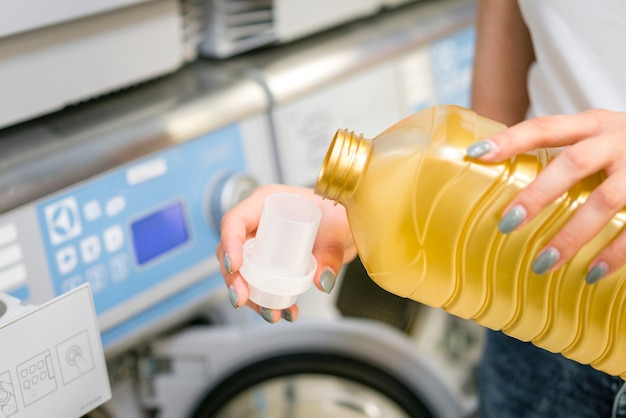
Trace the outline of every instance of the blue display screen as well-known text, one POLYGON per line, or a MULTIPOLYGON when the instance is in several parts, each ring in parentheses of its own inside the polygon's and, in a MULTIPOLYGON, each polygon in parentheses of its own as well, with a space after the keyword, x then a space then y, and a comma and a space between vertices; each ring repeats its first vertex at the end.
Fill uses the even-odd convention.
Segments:
POLYGON ((151 214, 131 224, 132 238, 138 265, 141 265, 183 244, 188 241, 189 235, 183 207, 182 203, 178 202, 172 205, 151 214))

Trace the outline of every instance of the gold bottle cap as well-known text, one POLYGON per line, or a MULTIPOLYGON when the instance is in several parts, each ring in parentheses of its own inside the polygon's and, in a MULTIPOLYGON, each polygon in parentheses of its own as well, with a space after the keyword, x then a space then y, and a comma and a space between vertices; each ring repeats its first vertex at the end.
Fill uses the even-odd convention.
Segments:
POLYGON ((344 201, 351 197, 358 185, 362 175, 366 168, 369 160, 372 148, 371 141, 364 138, 362 134, 358 135, 353 132, 339 129, 336 133, 331 143, 319 173, 315 187, 315 193, 323 197, 339 202, 344 201))

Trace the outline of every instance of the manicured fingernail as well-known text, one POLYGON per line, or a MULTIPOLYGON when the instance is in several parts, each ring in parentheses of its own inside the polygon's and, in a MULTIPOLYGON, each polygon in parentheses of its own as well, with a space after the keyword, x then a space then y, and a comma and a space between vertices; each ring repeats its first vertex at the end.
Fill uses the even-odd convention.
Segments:
POLYGON ((466 150, 467 155, 472 158, 479 158, 491 152, 496 150, 497 148, 496 144, 492 140, 486 139, 477 142, 469 146, 466 150))
POLYGON ((608 270, 608 264, 605 262, 599 262, 589 271, 585 277, 586 282, 589 284, 593 284, 597 282, 607 274, 608 270))
POLYGON ((224 254, 223 260, 223 264, 226 270, 229 274, 232 274, 231 265, 231 260, 228 254, 224 254))
POLYGON ((554 247, 550 247, 545 250, 537 257, 533 263, 532 268, 533 272, 538 275, 543 274, 548 271, 551 267, 555 265, 560 258, 560 254, 558 250, 554 247))
POLYGON ((322 274, 320 278, 320 282, 321 286, 326 293, 330 294, 335 285, 336 278, 332 271, 326 269, 322 274))
POLYGON ((269 323, 273 323, 273 314, 272 310, 264 307, 261 307, 259 311, 262 317, 265 321, 269 323))
POLYGON ((498 228, 500 232, 505 234, 509 233, 518 227, 523 221, 527 217, 527 212, 525 208, 520 205, 516 205, 511 208, 501 219, 498 224, 498 228))
POLYGON ((291 310, 287 309, 283 309, 281 313, 282 314, 282 318, 289 322, 293 322, 293 316, 291 310))
POLYGON ((238 302, 239 298, 237 293, 234 287, 231 285, 228 289, 228 294, 229 300, 232 305, 235 309, 239 309, 238 302))

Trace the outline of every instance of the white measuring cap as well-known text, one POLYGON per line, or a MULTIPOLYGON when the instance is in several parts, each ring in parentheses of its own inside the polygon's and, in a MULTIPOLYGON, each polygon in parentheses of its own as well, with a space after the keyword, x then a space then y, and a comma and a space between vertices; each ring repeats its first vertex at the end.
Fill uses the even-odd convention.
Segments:
POLYGON ((255 238, 247 240, 244 246, 243 262, 240 273, 247 282, 250 290, 249 299, 263 307, 274 309, 284 309, 294 304, 298 295, 303 293, 311 287, 317 266, 316 258, 311 253, 321 218, 321 209, 311 201, 299 195, 287 193, 277 193, 268 196, 265 201, 263 210, 255 238))

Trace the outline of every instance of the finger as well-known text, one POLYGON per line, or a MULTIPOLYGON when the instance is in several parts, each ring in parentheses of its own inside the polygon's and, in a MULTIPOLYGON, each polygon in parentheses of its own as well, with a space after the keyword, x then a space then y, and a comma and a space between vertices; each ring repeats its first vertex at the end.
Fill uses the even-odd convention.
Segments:
POLYGON ((248 299, 246 305, 253 310, 258 314, 267 322, 272 324, 278 322, 281 318, 289 322, 293 322, 297 320, 299 315, 299 310, 298 306, 294 304, 289 307, 282 309, 272 309, 260 306, 249 300, 248 299))
POLYGON ((526 120, 488 138, 474 144, 467 149, 468 156, 488 162, 502 161, 515 155, 533 150, 538 148, 555 147, 574 144, 597 133, 600 125, 599 118, 599 111, 592 110, 574 115, 558 115, 537 117, 526 120))
POLYGON ((585 278, 588 284, 593 284, 622 267, 626 262, 626 231, 623 231, 606 247, 599 253, 594 261, 590 264, 590 268, 585 278))
POLYGON ((289 322, 293 322, 297 320, 299 314, 299 310, 297 306, 298 305, 293 305, 290 307, 286 308, 281 311, 281 317, 285 320, 289 322))
POLYGON ((228 254, 228 266, 230 272, 238 271, 243 261, 243 247, 245 242, 249 236, 254 234, 258 226, 262 209, 264 203, 264 199, 251 196, 243 201, 237 206, 225 214, 222 219, 221 226, 221 242, 220 249, 223 254, 228 254))
MULTIPOLYGON (((611 135, 599 140, 581 142, 575 145, 568 147, 543 169, 531 183, 516 195, 503 212, 503 217, 499 226, 501 232, 507 233, 525 224, 533 218, 544 208, 562 196, 575 184, 585 178, 602 170, 608 161, 612 159, 610 142, 615 140, 611 135)), ((612 183, 608 183, 606 189, 612 189, 612 183)))
MULTIPOLYGON (((597 235, 626 204, 626 184, 622 180, 626 174, 626 168, 609 177, 592 192, 583 205, 579 207, 562 229, 553 237, 547 247, 557 249, 559 256, 553 264, 543 271, 535 271, 540 274, 548 270, 554 270, 568 260, 588 242, 597 235)), ((622 255, 618 257, 610 249, 603 261, 607 257, 613 264, 615 259, 621 260, 622 255)), ((617 240, 617 243, 611 244, 619 248, 621 241, 617 240)))
POLYGON ((247 283, 239 273, 230 271, 229 263, 223 260, 228 259, 228 255, 222 250, 222 244, 220 243, 216 250, 216 255, 220 264, 220 269, 226 285, 228 289, 228 294, 229 300, 232 306, 237 309, 247 304, 249 296, 249 289, 247 283))

